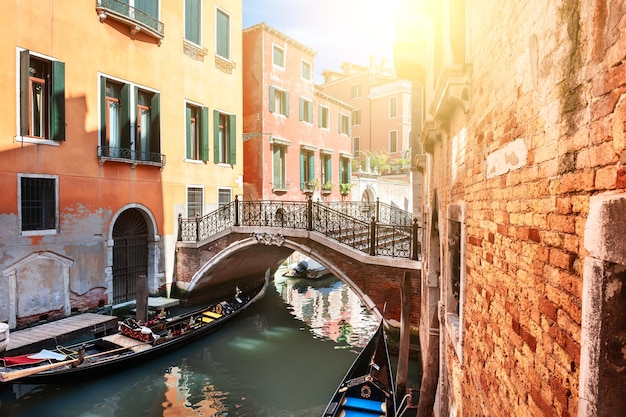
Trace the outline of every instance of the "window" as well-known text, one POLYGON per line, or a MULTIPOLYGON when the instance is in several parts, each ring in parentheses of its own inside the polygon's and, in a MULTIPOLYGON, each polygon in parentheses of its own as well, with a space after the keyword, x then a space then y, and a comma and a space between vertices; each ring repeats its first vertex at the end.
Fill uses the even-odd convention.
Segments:
POLYGON ((193 218, 197 216, 202 217, 203 215, 203 188, 199 187, 187 187, 187 218, 193 218))
POLYGON ((101 77, 100 143, 99 152, 99 157, 121 160, 137 161, 150 164, 163 165, 164 161, 163 157, 160 153, 160 94, 137 86, 104 77, 101 77), (131 111, 131 103, 135 103, 135 110, 131 111))
POLYGON ((64 66, 63 62, 47 60, 31 54, 29 50, 21 50, 20 55, 20 86, 19 105, 20 117, 19 128, 22 139, 26 137, 45 140, 65 141, 65 94, 64 87, 65 81, 64 66))
POLYGON ((322 192, 330 192, 332 189, 332 167, 331 163, 332 161, 331 154, 327 152, 320 152, 321 166, 321 182, 322 192))
POLYGON ((330 111, 328 107, 322 106, 320 104, 319 108, 319 112, 318 121, 319 127, 327 129, 329 129, 330 125, 329 123, 330 121, 330 111))
POLYGON ((466 236, 465 225, 465 203, 447 205, 447 218, 448 222, 447 235, 447 269, 445 287, 445 292, 446 318, 445 325, 458 357, 461 362, 463 359, 462 342, 463 336, 463 324, 465 288, 465 243, 466 236))
POLYGON ((312 67, 310 63, 306 61, 303 60, 301 63, 301 77, 309 82, 312 78, 312 67))
POLYGON ((185 0, 185 19, 184 23, 185 27, 185 39, 198 45, 201 45, 201 15, 202 17, 201 8, 201 0, 185 0))
POLYGON ((189 160, 208 161, 208 108, 187 103, 186 108, 186 143, 185 158, 189 160))
POLYGON ((301 150, 300 157, 300 177, 301 189, 307 191, 314 191, 314 152, 307 150, 301 150))
POLYGON ((398 110, 397 105, 397 97, 390 97, 389 100, 389 118, 393 118, 397 117, 398 110))
POLYGON ((273 169, 272 178, 272 186, 273 190, 285 191, 287 190, 286 177, 286 169, 285 162, 286 146, 274 144, 272 146, 273 169))
POLYGON ((356 99, 354 98, 359 98, 361 94, 361 85, 359 84, 355 84, 357 85, 353 85, 351 89, 351 98, 356 99))
POLYGON ((350 133, 350 127, 349 123, 350 123, 348 115, 341 113, 339 115, 339 133, 347 135, 351 134, 350 133))
POLYGON ((21 227, 22 232, 26 232, 57 231, 57 219, 58 215, 57 198, 57 182, 58 180, 56 176, 36 176, 19 175, 19 188, 21 227))
POLYGON ((223 113, 218 111, 214 111, 214 158, 216 163, 221 163, 235 165, 236 161, 236 116, 223 113))
POLYGON ((354 110, 352 113, 352 125, 360 125, 361 123, 361 112, 359 108, 358 110, 354 110))
POLYGON ((397 152, 397 131, 390 131, 389 134, 389 153, 393 153, 397 152))
POLYGON ((229 205, 232 199, 232 190, 229 188, 218 188, 218 208, 221 208, 229 205))
POLYGON ((299 108, 300 110, 299 114, 300 118, 299 121, 304 121, 308 123, 312 123, 313 119, 313 104, 312 102, 301 97, 300 100, 300 104, 299 108))
POLYGON ((351 169, 350 158, 345 156, 341 156, 340 159, 340 184, 350 184, 351 182, 351 169))
POLYGON ((270 87, 269 93, 270 95, 270 112, 281 114, 287 116, 289 115, 289 99, 288 92, 278 89, 274 87, 270 87))
POLYGON ((220 212, 220 217, 223 219, 231 219, 231 210, 230 205, 232 198, 232 190, 229 188, 218 188, 218 209, 220 212))
POLYGON ((272 61, 274 65, 284 69, 285 66, 285 53, 284 49, 283 49, 278 46, 274 45, 273 48, 273 52, 272 61))
POLYGON ((230 60, 231 47, 230 30, 230 16, 223 11, 218 9, 216 13, 216 54, 221 57, 230 60))
POLYGON ((352 141, 352 154, 356 156, 358 153, 360 149, 360 137, 354 137, 352 141))
POLYGON ((130 6, 142 11, 148 15, 156 19, 158 18, 159 1, 141 0, 128 0, 124 2, 130 4, 130 6))

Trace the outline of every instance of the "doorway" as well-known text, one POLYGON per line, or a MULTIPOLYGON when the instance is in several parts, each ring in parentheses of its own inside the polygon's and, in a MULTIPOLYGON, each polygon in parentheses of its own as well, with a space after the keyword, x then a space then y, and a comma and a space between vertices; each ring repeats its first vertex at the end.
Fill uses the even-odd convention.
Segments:
POLYGON ((148 269, 148 226, 142 212, 134 207, 123 212, 117 219, 113 228, 113 264, 112 268, 113 282, 113 303, 117 304, 135 299, 135 289, 137 277, 141 275, 147 275, 148 269))

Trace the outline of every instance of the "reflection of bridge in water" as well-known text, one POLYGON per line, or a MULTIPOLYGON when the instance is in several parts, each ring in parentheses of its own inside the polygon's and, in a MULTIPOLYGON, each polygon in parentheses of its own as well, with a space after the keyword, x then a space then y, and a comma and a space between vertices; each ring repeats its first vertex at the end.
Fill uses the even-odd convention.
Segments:
POLYGON ((295 250, 317 260, 350 286, 371 307, 382 309, 383 304, 387 304, 388 317, 398 319, 400 306, 400 287, 405 271, 410 273, 413 296, 413 320, 418 319, 420 294, 420 230, 418 221, 405 211, 381 203, 345 202, 329 203, 308 201, 243 201, 236 200, 205 216, 189 219, 179 218, 179 229, 176 259, 176 289, 191 295, 201 293, 202 289, 262 274, 269 269, 274 269, 295 250))

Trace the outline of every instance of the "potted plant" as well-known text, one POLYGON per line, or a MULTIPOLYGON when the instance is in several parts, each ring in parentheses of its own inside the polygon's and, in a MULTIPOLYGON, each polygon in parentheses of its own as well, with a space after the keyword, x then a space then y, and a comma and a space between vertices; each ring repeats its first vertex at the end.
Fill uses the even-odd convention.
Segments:
POLYGON ((323 194, 327 194, 331 193, 332 189, 332 183, 329 181, 328 181, 324 183, 321 188, 323 194))
POLYGON ((353 184, 351 183, 344 183, 340 184, 340 191, 341 195, 345 195, 349 194, 353 184))

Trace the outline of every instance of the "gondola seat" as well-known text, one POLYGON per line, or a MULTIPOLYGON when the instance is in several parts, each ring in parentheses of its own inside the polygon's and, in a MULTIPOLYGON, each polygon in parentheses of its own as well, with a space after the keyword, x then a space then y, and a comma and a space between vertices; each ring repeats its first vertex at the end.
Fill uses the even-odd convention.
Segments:
POLYGON ((342 412, 339 416, 350 417, 361 417, 384 416, 386 413, 386 404, 382 402, 354 397, 346 396, 342 402, 342 412))

